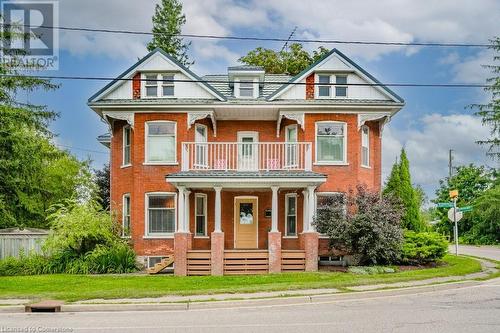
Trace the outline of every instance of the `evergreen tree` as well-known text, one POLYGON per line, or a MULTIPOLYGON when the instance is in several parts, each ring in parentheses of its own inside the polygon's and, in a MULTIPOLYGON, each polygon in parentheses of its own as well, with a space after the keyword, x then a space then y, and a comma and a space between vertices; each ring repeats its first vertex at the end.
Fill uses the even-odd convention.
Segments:
POLYGON ((422 199, 418 189, 414 188, 412 185, 408 159, 404 147, 401 151, 400 162, 396 162, 393 166, 392 170, 383 192, 383 196, 391 196, 398 199, 404 207, 405 211, 402 218, 402 226, 409 230, 413 230, 418 232, 426 229, 424 222, 420 215, 420 207, 422 199))
POLYGON ((185 24, 186 20, 185 16, 182 11, 182 4, 177 0, 162 0, 161 4, 157 4, 155 8, 155 13, 152 19, 153 23, 153 38, 149 43, 147 47, 149 51, 160 48, 175 58, 180 63, 188 67, 195 62, 190 61, 187 54, 188 49, 191 43, 184 43, 182 37, 179 36, 183 25, 185 24))
POLYGON ((500 48, 500 37, 496 37, 491 40, 492 44, 490 48, 496 52, 493 58, 493 64, 483 66, 491 71, 493 76, 487 79, 487 83, 491 86, 485 88, 486 91, 491 93, 491 101, 484 104, 474 104, 469 107, 477 110, 475 114, 481 117, 483 124, 490 126, 491 130, 491 137, 476 142, 479 143, 477 144, 488 146, 488 150, 487 155, 500 160, 500 75, 500 54, 499 56, 500 48))

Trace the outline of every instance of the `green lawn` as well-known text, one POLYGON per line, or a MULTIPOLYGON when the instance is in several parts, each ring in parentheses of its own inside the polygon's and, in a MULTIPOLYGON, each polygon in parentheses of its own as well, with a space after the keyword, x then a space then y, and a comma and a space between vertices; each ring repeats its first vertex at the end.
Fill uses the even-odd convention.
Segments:
POLYGON ((99 298, 124 298, 153 297, 169 295, 183 295, 269 291, 317 288, 341 288, 355 285, 385 283, 424 279, 438 277, 464 275, 482 270, 479 262, 472 258, 458 257, 447 255, 444 260, 448 265, 434 268, 383 274, 369 275, 360 275, 336 272, 297 273, 252 276, 192 277, 177 277, 166 275, 147 276, 139 275, 51 275, 8 277, 0 277, 0 298, 60 299, 70 301, 99 298))

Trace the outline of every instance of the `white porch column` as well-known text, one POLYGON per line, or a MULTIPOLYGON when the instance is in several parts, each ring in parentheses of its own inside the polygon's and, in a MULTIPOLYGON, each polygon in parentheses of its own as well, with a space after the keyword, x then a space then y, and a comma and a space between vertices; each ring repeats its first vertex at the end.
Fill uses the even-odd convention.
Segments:
POLYGON ((222 231, 221 226, 221 191, 222 187, 218 186, 214 187, 215 193, 215 228, 214 232, 220 232, 222 231))
POLYGON ((185 218, 184 220, 185 212, 185 207, 184 209, 185 204, 185 200, 184 195, 185 187, 183 186, 178 186, 178 205, 177 209, 178 213, 177 230, 175 231, 180 232, 186 232, 185 227, 185 218))
POLYGON ((309 221, 309 212, 308 203, 309 199, 308 192, 309 191, 306 190, 302 191, 303 197, 303 232, 308 232, 310 228, 309 221))
POLYGON ((272 219, 271 232, 277 232, 278 230, 278 191, 279 187, 277 186, 271 186, 272 194, 272 207, 271 211, 272 215, 272 219))
POLYGON ((313 226, 312 225, 313 217, 315 213, 315 198, 314 194, 316 186, 309 186, 307 187, 308 191, 308 220, 307 218, 308 230, 306 231, 311 231, 309 232, 315 231, 313 226))
POLYGON ((189 232, 190 232, 190 202, 189 200, 191 191, 187 190, 185 190, 184 193, 184 200, 185 198, 184 205, 184 212, 185 210, 184 217, 184 231, 189 232))

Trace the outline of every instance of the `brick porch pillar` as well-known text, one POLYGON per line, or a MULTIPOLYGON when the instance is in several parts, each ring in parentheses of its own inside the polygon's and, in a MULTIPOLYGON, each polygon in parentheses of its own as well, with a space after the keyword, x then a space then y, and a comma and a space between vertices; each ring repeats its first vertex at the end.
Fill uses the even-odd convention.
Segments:
POLYGON ((319 233, 312 231, 308 232, 304 232, 299 235, 300 248, 305 251, 305 271, 318 271, 318 257, 319 237, 319 233))
POLYGON ((282 248, 281 245, 281 232, 277 231, 268 232, 268 240, 269 262, 269 273, 280 273, 281 271, 282 248))
POLYGON ((177 276, 187 276, 187 252, 191 249, 192 243, 192 234, 185 232, 175 232, 174 235, 174 274, 177 276))
POLYGON ((223 275, 224 255, 224 232, 219 232, 215 231, 211 233, 211 275, 218 276, 223 275))

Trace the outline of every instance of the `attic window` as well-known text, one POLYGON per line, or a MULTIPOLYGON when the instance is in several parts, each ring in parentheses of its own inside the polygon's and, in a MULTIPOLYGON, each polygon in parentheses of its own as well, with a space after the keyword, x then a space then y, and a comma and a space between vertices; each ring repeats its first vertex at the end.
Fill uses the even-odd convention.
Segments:
POLYGON ((145 97, 174 97, 174 81, 175 77, 174 74, 145 74, 145 83, 144 85, 145 97))
POLYGON ((252 81, 241 81, 239 84, 239 97, 244 98, 252 98, 254 95, 254 85, 252 81))
POLYGON ((348 88, 347 83, 347 75, 318 75, 318 97, 321 98, 343 97, 347 97, 347 92, 348 88), (331 84, 334 82, 334 85, 331 84))

